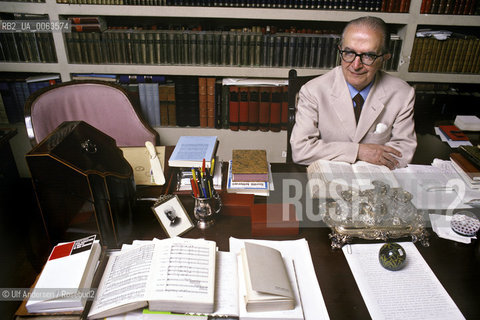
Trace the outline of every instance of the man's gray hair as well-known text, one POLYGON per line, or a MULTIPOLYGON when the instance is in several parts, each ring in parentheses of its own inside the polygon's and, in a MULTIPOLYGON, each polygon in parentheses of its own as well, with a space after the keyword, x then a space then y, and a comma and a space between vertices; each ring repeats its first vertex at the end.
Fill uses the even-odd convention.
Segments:
POLYGON ((381 54, 389 53, 390 33, 387 24, 380 18, 375 17, 371 16, 365 16, 353 20, 348 23, 343 30, 340 45, 342 45, 344 38, 345 31, 351 26, 364 26, 373 29, 373 30, 381 32, 383 40, 382 50, 381 54))

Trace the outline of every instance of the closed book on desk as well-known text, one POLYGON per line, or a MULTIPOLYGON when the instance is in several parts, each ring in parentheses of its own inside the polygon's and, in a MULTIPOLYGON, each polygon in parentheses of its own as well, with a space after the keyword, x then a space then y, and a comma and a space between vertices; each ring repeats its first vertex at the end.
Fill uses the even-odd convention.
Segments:
POLYGON ((449 140, 458 141, 466 141, 470 140, 468 138, 457 126, 453 125, 440 125, 439 128, 446 136, 449 140))
POLYGON ((201 167, 204 159, 206 168, 210 168, 211 161, 215 155, 217 140, 217 136, 181 136, 178 141, 168 161, 169 167, 184 167, 188 168, 195 167, 201 167))
POLYGON ((245 298, 247 312, 273 311, 280 310, 292 310, 295 306, 295 296, 289 278, 283 257, 279 251, 273 248, 257 244, 246 242, 244 247, 241 251, 242 268, 245 284, 246 291, 245 298))
POLYGON ((459 153, 451 153, 450 155, 450 159, 457 164, 460 169, 472 180, 479 181, 480 183, 480 170, 476 167, 467 159, 459 153))
POLYGON ((461 154, 473 164, 476 168, 480 170, 480 150, 477 146, 473 146, 461 145, 463 146, 459 146, 458 150, 460 154, 461 154))
POLYGON ((242 150, 236 149, 232 151, 232 181, 243 181, 254 182, 258 181, 265 182, 269 180, 268 171, 268 165, 266 151, 264 150, 242 150))
POLYGON ((26 303, 26 308, 29 313, 39 313, 66 312, 83 310, 87 299, 87 294, 91 284, 97 263, 99 259, 101 250, 99 242, 95 240, 95 235, 84 238, 78 240, 59 244, 54 247, 36 283, 32 293, 29 299, 26 303))

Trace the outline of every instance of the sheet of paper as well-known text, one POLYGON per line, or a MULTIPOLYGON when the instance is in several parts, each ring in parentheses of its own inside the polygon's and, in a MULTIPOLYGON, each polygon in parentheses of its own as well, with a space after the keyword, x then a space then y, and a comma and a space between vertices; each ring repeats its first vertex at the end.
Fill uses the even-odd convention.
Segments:
POLYGON ((253 242, 258 244, 270 246, 280 251, 283 257, 293 259, 296 271, 298 284, 303 308, 305 320, 317 320, 330 319, 327 310, 316 276, 307 241, 305 239, 281 241, 265 240, 239 239, 231 237, 229 243, 231 252, 239 253, 245 241, 253 242))
POLYGON ((400 245, 405 249, 407 257, 406 265, 398 271, 389 271, 381 266, 378 259, 378 252, 383 243, 345 245, 342 249, 356 281, 371 316, 373 320, 391 319, 394 314, 395 319, 424 320, 437 320, 441 319, 448 320, 465 319, 460 311, 412 242, 401 242, 400 245))
POLYGON ((216 268, 215 291, 215 308, 214 315, 239 315, 238 304, 238 291, 237 260, 236 253, 217 251, 216 256, 216 268))

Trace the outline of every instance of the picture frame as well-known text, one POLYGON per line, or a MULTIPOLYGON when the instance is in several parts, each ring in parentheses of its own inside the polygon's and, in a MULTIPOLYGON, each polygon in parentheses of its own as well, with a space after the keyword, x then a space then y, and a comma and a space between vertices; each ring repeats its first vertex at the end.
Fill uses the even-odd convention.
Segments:
POLYGON ((183 234, 194 227, 189 215, 186 211, 177 195, 166 195, 160 197, 155 203, 152 207, 152 211, 153 211, 162 228, 165 232, 170 238, 182 235, 183 234))

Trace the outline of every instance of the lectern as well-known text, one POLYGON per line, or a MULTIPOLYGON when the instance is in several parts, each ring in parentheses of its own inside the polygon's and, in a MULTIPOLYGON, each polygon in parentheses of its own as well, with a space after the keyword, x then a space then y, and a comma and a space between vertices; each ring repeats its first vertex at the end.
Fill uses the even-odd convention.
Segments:
POLYGON ((69 121, 62 124, 29 152, 26 156, 26 160, 31 173, 33 185, 45 228, 52 244, 82 236, 86 233, 99 234, 102 245, 110 248, 118 248, 130 233, 132 226, 132 212, 135 199, 135 185, 132 168, 123 156, 114 139, 83 121, 69 121))

